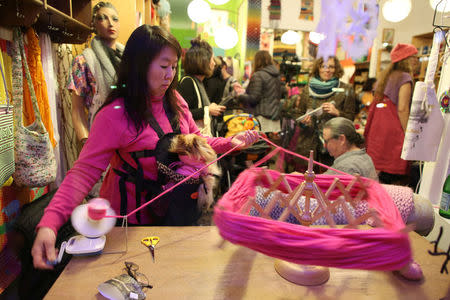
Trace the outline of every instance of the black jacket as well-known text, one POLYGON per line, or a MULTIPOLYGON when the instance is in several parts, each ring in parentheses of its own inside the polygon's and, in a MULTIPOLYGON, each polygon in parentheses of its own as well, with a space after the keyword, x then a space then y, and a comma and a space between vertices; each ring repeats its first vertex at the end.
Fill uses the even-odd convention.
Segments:
POLYGON ((278 120, 280 116, 281 82, 280 78, 280 74, 277 68, 273 65, 269 65, 260 70, 255 72, 250 79, 250 81, 245 94, 239 96, 239 101, 243 103, 247 107, 247 111, 257 116, 260 115, 273 120, 278 120))

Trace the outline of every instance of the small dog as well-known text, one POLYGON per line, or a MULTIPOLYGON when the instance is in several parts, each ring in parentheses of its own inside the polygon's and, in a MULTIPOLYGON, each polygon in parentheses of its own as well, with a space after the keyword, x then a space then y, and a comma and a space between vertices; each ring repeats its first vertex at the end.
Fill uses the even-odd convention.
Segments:
MULTIPOLYGON (((217 158, 217 154, 207 142, 206 138, 193 134, 179 134, 174 137, 169 148, 169 152, 176 153, 178 154, 180 161, 175 163, 177 168, 175 172, 185 176, 189 176, 198 170, 202 168, 217 158)), ((217 183, 217 179, 221 174, 216 162, 194 177, 197 178, 201 177, 204 183, 199 186, 198 193, 198 208, 201 210, 208 210, 214 201, 213 190, 217 183)))

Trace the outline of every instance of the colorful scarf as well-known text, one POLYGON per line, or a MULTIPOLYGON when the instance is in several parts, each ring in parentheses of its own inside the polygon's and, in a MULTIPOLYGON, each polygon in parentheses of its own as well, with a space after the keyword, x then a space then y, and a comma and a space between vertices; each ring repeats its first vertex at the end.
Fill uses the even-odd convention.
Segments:
POLYGON ((323 81, 316 77, 312 77, 310 80, 309 85, 309 91, 311 96, 318 98, 325 99, 323 98, 328 98, 334 94, 333 88, 337 88, 339 85, 339 80, 335 77, 328 81, 323 81))

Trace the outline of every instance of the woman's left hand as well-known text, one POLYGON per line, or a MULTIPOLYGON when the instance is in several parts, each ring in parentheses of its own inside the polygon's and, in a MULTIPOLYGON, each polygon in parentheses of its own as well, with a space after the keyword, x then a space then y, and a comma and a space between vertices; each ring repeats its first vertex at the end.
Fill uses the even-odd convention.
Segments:
POLYGON ((244 149, 250 146, 256 142, 259 138, 259 135, 257 131, 253 130, 248 130, 243 132, 242 132, 234 136, 231 141, 233 147, 237 145, 242 145, 237 149, 244 149))
POLYGON ((339 110, 336 108, 334 104, 330 102, 325 102, 327 103, 323 103, 322 107, 323 111, 327 113, 335 116, 339 116, 340 114, 339 110))

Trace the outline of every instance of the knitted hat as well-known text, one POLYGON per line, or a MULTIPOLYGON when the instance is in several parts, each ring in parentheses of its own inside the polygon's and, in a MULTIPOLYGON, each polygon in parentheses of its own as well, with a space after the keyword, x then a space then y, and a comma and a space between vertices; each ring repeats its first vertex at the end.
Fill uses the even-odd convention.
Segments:
POLYGON ((406 44, 398 43, 391 52, 390 55, 392 63, 394 63, 409 57, 418 53, 418 51, 416 47, 410 44, 406 44))

